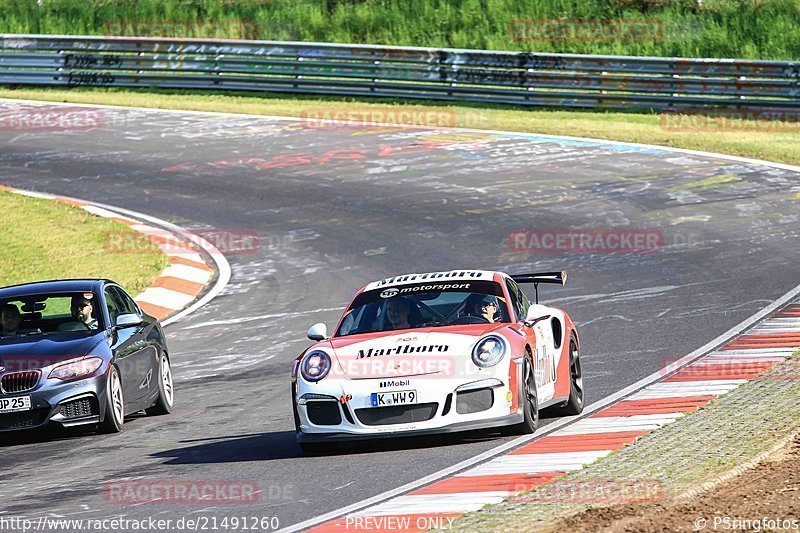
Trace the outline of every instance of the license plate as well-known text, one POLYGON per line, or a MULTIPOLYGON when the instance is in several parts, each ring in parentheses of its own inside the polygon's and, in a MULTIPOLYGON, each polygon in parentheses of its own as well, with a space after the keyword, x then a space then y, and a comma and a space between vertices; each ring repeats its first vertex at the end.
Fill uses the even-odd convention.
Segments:
POLYGON ((31 408, 31 396, 19 396, 21 397, 4 398, 0 398, 0 413, 12 412, 30 410, 31 408))
POLYGON ((414 390, 407 390, 405 391, 399 391, 376 393, 371 393, 371 405, 375 407, 404 404, 412 404, 417 402, 417 392, 414 390))

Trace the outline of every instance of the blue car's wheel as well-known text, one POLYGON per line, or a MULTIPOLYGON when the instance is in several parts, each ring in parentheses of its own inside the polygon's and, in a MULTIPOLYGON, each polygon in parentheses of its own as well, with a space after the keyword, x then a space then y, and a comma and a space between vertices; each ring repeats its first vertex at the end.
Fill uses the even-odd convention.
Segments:
POLYGON ((174 400, 174 391, 173 380, 169 360, 166 354, 162 354, 159 364, 158 374, 159 374, 158 380, 159 394, 154 405, 147 409, 146 412, 149 415, 162 415, 171 413, 173 408, 174 400))
POLYGON ((104 433, 117 433, 123 430, 124 418, 124 398, 122 388, 122 383, 117 368, 112 365, 109 374, 106 387, 106 402, 105 415, 99 427, 100 431, 104 433))

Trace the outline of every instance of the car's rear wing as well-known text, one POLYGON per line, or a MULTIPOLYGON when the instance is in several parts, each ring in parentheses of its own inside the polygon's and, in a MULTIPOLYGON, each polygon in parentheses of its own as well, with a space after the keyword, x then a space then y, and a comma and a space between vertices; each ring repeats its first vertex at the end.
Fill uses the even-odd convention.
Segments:
POLYGON ((565 269, 559 272, 552 272, 534 273, 513 275, 509 276, 517 283, 533 283, 535 288, 536 302, 538 305, 538 284, 543 283, 566 285, 567 273, 565 269))

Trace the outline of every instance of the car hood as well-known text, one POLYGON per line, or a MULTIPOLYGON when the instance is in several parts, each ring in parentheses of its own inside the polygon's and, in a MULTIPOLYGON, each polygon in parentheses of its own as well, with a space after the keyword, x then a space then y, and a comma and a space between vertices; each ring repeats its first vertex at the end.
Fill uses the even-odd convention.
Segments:
POLYGON ((43 336, 23 337, 8 339, 0 342, 0 367, 5 367, 5 372, 32 370, 40 369, 66 360, 84 356, 91 352, 93 348, 105 340, 105 336, 102 332, 88 337, 74 332, 61 332, 43 336))
POLYGON ((486 334, 508 329, 508 324, 481 324, 475 325, 452 326, 355 335, 332 339, 318 345, 334 355, 338 368, 333 369, 342 373, 343 377, 358 379, 411 376, 416 375, 443 374, 456 371, 467 361, 471 367, 472 350, 477 340, 486 334))

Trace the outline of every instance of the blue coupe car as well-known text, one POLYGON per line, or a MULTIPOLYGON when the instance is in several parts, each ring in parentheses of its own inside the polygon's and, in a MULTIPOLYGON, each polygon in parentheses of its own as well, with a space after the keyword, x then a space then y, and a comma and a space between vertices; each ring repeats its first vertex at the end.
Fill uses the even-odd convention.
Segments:
POLYGON ((153 416, 171 412, 174 400, 173 382, 165 336, 157 320, 144 313, 123 288, 110 280, 85 279, 39 282, 0 288, 0 431, 24 430, 54 425, 65 427, 96 425, 101 432, 113 433, 122 431, 125 415, 144 410, 153 416))

